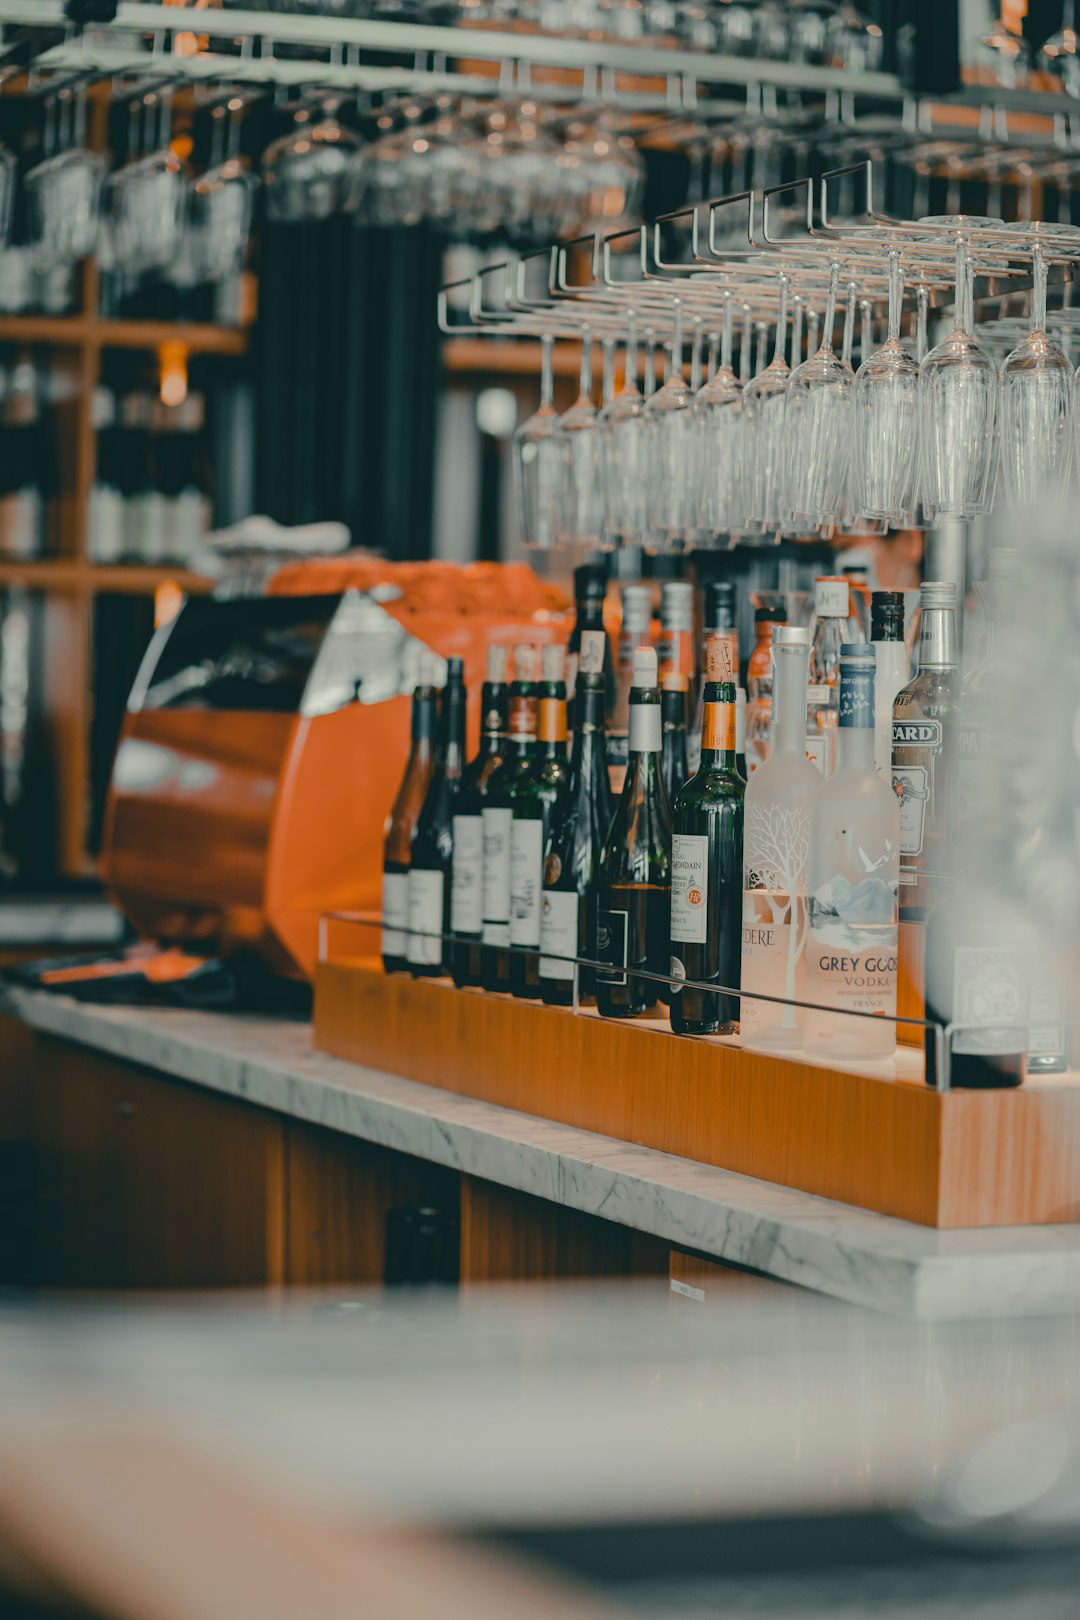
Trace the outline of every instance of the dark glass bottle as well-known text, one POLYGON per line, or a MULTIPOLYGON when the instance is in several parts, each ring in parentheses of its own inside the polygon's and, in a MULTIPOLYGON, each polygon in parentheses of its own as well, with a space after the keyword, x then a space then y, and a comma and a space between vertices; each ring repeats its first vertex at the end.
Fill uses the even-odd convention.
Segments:
MULTIPOLYGON (((1018 1087, 1023 1081, 1029 1034, 1029 963, 1024 948, 1000 933, 1000 910, 985 893, 952 893, 933 906, 926 920, 924 979, 925 1016, 929 1023, 955 1027, 948 1057, 952 1088, 989 1089, 1018 1087)), ((939 1087, 936 1031, 932 1027, 924 1031, 926 1084, 939 1087)))
POLYGON ((449 930, 453 840, 453 816, 460 793, 464 765, 466 696, 461 658, 450 658, 447 668, 447 681, 441 696, 433 773, 413 832, 408 879, 409 940, 407 954, 410 971, 416 976, 440 976, 446 972, 446 936, 449 930))
MULTIPOLYGON (((739 680, 739 650, 736 617, 735 586, 729 581, 709 581, 703 587, 703 637, 700 670, 705 671, 710 639, 721 636, 720 644, 714 643, 714 665, 720 656, 719 675, 707 678, 728 679, 737 684, 739 680), (719 655, 716 650, 717 644, 721 650, 719 655)), ((700 751, 703 717, 704 681, 698 688, 693 722, 689 729, 688 756, 690 770, 696 773, 700 751)))
MULTIPOLYGON (((604 842, 611 823, 613 806, 605 747, 605 685, 602 673, 579 672, 576 684, 575 707, 577 722, 567 783, 553 816, 550 845, 545 862, 541 925, 540 981, 543 1000, 551 1005, 570 1005, 573 1000, 574 957, 596 961, 596 884, 604 842)), ((595 999, 595 969, 581 969, 578 992, 581 999, 595 999)))
POLYGON ((610 641, 604 626, 603 611, 607 588, 607 570, 603 564, 585 563, 574 569, 575 621, 567 646, 566 677, 568 700, 568 729, 573 732, 577 674, 582 669, 603 674, 606 717, 613 712, 615 700, 615 667, 610 641))
POLYGON ((524 643, 514 650, 515 679, 510 687, 508 725, 504 758, 489 779, 482 811, 483 850, 481 982, 488 991, 510 991, 511 832, 515 797, 529 770, 537 736, 536 649, 524 643))
POLYGON ((491 779, 504 759, 506 741, 508 694, 505 682, 507 649, 499 644, 488 648, 487 678, 482 688, 480 749, 465 773, 453 823, 453 861, 451 895, 451 924, 450 965, 455 984, 460 987, 481 985, 481 952, 483 925, 483 837, 482 814, 491 779))
MULTIPOLYGON (((707 682, 704 691, 702 747, 698 772, 680 791, 674 805, 671 871, 671 977, 735 987, 739 986, 742 926, 744 778, 736 770, 736 689, 732 681, 707 682)), ((670 1015, 675 1034, 732 1033, 738 1024, 739 998, 700 990, 687 986, 672 993, 670 1015)))
POLYGON ((566 689, 562 678, 564 658, 562 647, 545 646, 542 653, 544 678, 540 688, 537 747, 527 774, 523 777, 514 798, 511 834, 511 955, 510 978, 512 994, 525 999, 538 999, 541 993, 539 965, 544 862, 553 818, 568 777, 566 709, 566 689))
POLYGON ((661 766, 670 804, 691 776, 687 760, 687 712, 689 681, 687 675, 677 672, 669 672, 661 676, 662 751, 661 766))
POLYGON ((666 976, 669 965, 671 811, 661 769, 662 730, 656 652, 642 647, 635 654, 629 709, 629 756, 624 786, 605 841, 598 888, 597 959, 606 965, 596 973, 598 1011, 609 1017, 632 1017, 646 1012, 654 1005, 664 988, 660 980, 642 976, 642 971, 666 976))
POLYGON ((411 747, 404 775, 386 825, 384 847, 381 951, 385 972, 407 971, 408 875, 412 834, 430 782, 434 759, 433 749, 437 709, 436 689, 425 677, 414 691, 411 722, 411 747))

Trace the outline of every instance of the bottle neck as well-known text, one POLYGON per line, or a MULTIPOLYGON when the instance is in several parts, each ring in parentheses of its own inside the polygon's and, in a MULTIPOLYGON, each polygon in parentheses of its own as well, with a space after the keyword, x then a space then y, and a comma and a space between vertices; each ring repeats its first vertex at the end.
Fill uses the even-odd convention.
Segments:
POLYGON ((565 685, 561 682, 547 684, 542 691, 539 703, 539 755, 546 759, 565 758, 567 750, 567 719, 565 685))
POLYGON ((578 600, 576 604, 576 624, 578 629, 603 629, 603 599, 590 596, 578 600))
POLYGON ((704 689, 703 718, 700 770, 717 770, 734 771, 737 749, 736 701, 734 687, 729 683, 709 682, 704 689))
POLYGON ((507 689, 502 683, 485 682, 482 687, 481 704, 481 755, 497 753, 501 748, 507 727, 507 689))
POLYGON ((523 757, 531 752, 536 741, 537 731, 538 705, 534 687, 530 684, 517 683, 511 688, 507 740, 508 751, 512 757, 523 757))
POLYGON ((450 781, 460 776, 464 765, 465 714, 465 691, 460 685, 444 689, 441 704, 439 736, 436 749, 436 766, 450 781))
POLYGON ((919 670, 941 670, 956 669, 957 657, 954 610, 950 607, 927 607, 922 610, 920 630, 919 670))
POLYGON ((662 723, 659 691, 655 688, 633 688, 630 693, 628 750, 631 755, 658 756, 662 747, 662 723))
POLYGON ((802 757, 805 753, 807 694, 807 679, 809 648, 803 644, 781 644, 773 648, 775 675, 773 706, 773 752, 802 757))
POLYGON ((662 729, 664 733, 686 729, 686 692, 681 689, 662 689, 661 700, 662 729))
POLYGON ((415 691, 411 714, 411 737, 414 748, 420 741, 425 741, 430 745, 435 736, 437 715, 435 688, 431 687, 421 687, 415 691))
POLYGON ((873 728, 840 725, 837 729, 837 771, 851 770, 869 773, 875 771, 875 733, 873 728))

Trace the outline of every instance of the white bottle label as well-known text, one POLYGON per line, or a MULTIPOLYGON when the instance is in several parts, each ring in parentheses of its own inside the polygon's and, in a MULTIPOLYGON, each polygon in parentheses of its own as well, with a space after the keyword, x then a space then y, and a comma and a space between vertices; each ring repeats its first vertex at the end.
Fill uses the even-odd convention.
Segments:
POLYGON ((510 809, 484 807, 482 814, 483 854, 483 876, 482 893, 483 915, 482 939, 484 944, 503 947, 510 943, 509 923, 510 915, 510 836, 513 818, 510 809))
POLYGON ((661 710, 659 704, 631 704, 629 711, 629 752, 661 751, 662 735, 661 710))
POLYGON ((453 855, 451 901, 451 930, 456 933, 476 935, 481 934, 483 919, 483 840, 482 817, 478 815, 456 815, 453 819, 453 855))
POLYGON ((514 947, 539 947, 540 939, 543 845, 543 822, 538 819, 513 819, 511 828, 510 847, 511 887, 510 942, 514 947))
POLYGON ((118 562, 123 554, 124 544, 124 499, 116 489, 103 485, 95 485, 90 492, 87 521, 88 545, 91 560, 98 563, 109 564, 118 562))
MULTIPOLYGON (((870 874, 857 883, 838 873, 821 885, 810 898, 810 923, 807 950, 807 1000, 844 1012, 883 1015, 888 1022, 896 1016, 898 953, 897 904, 895 887, 874 873, 861 849, 859 853, 870 874)), ((840 1045, 844 1040, 858 1042, 860 1034, 877 1044, 881 1033, 860 1032, 851 1022, 830 1028, 828 1020, 814 1016, 817 1044, 828 1045, 832 1036, 840 1045)))
POLYGON ((572 981, 578 948, 578 915, 579 899, 577 893, 548 891, 542 897, 540 976, 547 979, 572 981))
POLYGON ((891 775, 892 785, 900 804, 900 850, 902 858, 917 856, 923 853, 926 815, 931 793, 931 767, 934 755, 940 750, 942 741, 941 721, 934 719, 915 721, 894 721, 892 729, 892 748, 922 749, 927 764, 894 764, 891 775))
POLYGON ((407 961, 420 965, 437 966, 442 962, 443 950, 442 934, 444 877, 441 871, 420 870, 410 869, 408 876, 408 919, 409 933, 407 961))
POLYGON ((849 585, 847 580, 824 579, 815 581, 815 612, 818 617, 834 617, 847 618, 849 610, 849 585))
POLYGON ((671 940, 704 944, 707 939, 708 911, 708 838, 704 835, 677 834, 673 836, 671 874, 671 940))
POLYGON ((987 945, 983 946, 958 946, 955 951, 953 1003, 953 1022, 956 1027, 951 1049, 958 1054, 995 1054, 1025 1051, 1028 1043, 1030 1015, 1030 961, 1023 951, 1005 946, 987 945))
POLYGON ((383 925, 381 944, 382 955, 390 957, 404 958, 406 954, 408 918, 408 877, 407 873, 383 872, 382 903, 383 925))
POLYGON ((581 673, 596 675, 602 674, 604 665, 604 655, 606 647, 606 633, 598 630, 587 630, 582 632, 578 667, 581 673))

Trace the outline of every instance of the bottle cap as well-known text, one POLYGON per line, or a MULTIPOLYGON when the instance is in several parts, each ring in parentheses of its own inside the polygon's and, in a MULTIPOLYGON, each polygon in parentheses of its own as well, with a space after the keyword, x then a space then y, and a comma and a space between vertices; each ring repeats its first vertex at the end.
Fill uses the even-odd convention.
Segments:
POLYGON ((447 662, 447 683, 453 682, 460 683, 464 681, 464 660, 459 657, 450 657, 447 662))
POLYGON ((705 582, 704 591, 704 616, 705 624, 708 629, 730 629, 734 627, 735 619, 735 587, 730 581, 710 581, 705 582))
POLYGON ((487 652, 486 679, 489 684, 500 684, 504 682, 508 663, 508 648, 501 644, 489 644, 487 652))
POLYGON ((545 683, 561 682, 564 678, 565 668, 565 651, 561 644, 546 644, 541 648, 542 672, 542 677, 545 683))
POLYGON ((648 688, 657 686, 658 664, 656 650, 650 647, 643 647, 635 650, 633 657, 633 669, 632 684, 639 688, 648 688))
POLYGON ((877 590, 872 593, 871 604, 871 641, 903 640, 904 616, 904 593, 899 591, 877 590))
POLYGON ((815 599, 815 611, 818 617, 847 617, 850 604, 850 582, 846 576, 820 576, 815 579, 814 595, 815 599))
POLYGON ((808 628, 783 624, 776 626, 773 632, 773 647, 793 646, 810 648, 810 634, 808 628))
POLYGON ((574 569, 574 592, 576 601, 603 599, 607 589, 607 571, 604 566, 593 563, 583 563, 574 569))
POLYGON ((529 643, 522 643, 515 646, 514 651, 514 668, 517 681, 535 682, 537 671, 537 649, 529 643))
POLYGON ((957 588, 953 581, 923 581, 920 590, 920 604, 923 609, 934 608, 956 608, 957 588))
POLYGON ((651 615, 651 594, 649 587, 640 585, 628 585, 623 587, 621 595, 623 620, 624 624, 633 624, 639 627, 648 625, 651 615))
POLYGON ((846 661, 856 661, 870 663, 874 663, 876 657, 873 647, 868 643, 849 642, 841 645, 840 658, 846 661))
POLYGON ((432 686, 437 684, 441 666, 441 661, 435 653, 426 648, 421 651, 418 663, 418 685, 432 686))
POLYGON ((842 574, 852 580, 857 576, 861 576, 867 580, 869 572, 868 567, 865 563, 843 565, 841 570, 842 574))
POLYGON ((775 623, 786 623, 787 615, 785 609, 779 605, 759 607, 755 609, 754 620, 755 624, 770 622, 775 623))

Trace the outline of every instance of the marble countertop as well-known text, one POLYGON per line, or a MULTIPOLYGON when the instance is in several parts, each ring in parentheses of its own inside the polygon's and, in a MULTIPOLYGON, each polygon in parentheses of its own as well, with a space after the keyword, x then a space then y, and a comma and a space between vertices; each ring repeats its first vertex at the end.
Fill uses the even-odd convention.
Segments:
POLYGON ((929 1321, 1056 1314, 1080 1311, 1080 1225, 941 1232, 451 1093, 318 1053, 307 1022, 267 1017, 142 1008, 93 1007, 51 995, 9 988, 3 997, 6 1010, 39 1030, 164 1074, 652 1234, 675 1244, 850 1303, 929 1321))

